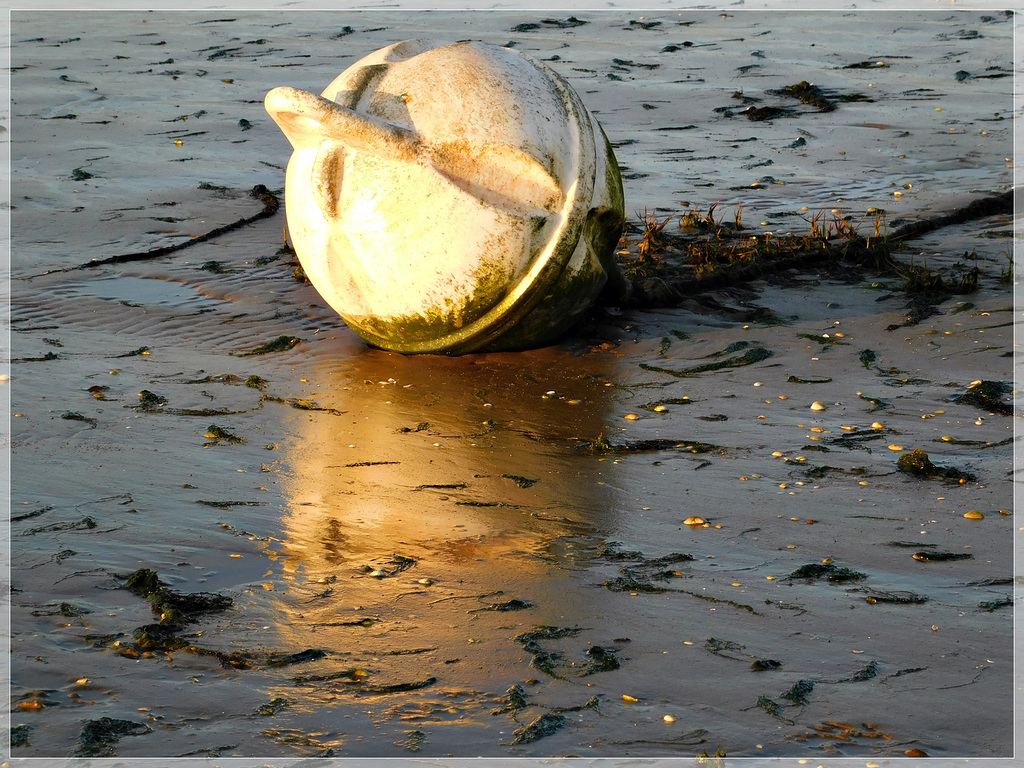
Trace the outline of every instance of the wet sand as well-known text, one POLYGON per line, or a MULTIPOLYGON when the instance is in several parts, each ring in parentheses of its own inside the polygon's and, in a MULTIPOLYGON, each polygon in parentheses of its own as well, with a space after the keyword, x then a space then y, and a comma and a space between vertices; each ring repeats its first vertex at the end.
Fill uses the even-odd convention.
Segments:
POLYGON ((1002 12, 790 14, 697 12, 301 13, 194 13, 14 15, 11 364, 12 765, 34 757, 72 766, 81 758, 206 758, 210 765, 291 765, 307 757, 681 757, 712 756, 885 764, 916 749, 933 758, 1006 758, 1013 750, 1013 429, 1011 415, 960 400, 975 381, 1012 383, 1014 287, 1004 279, 1014 242, 1011 218, 999 215, 916 239, 897 258, 949 273, 957 263, 978 267, 979 290, 943 301, 937 314, 911 326, 897 276, 801 267, 703 293, 678 308, 648 311, 599 308, 559 345, 513 354, 410 358, 367 348, 293 272, 282 213, 156 260, 74 269, 93 260, 170 245, 260 211, 252 186, 281 190, 289 146, 260 106, 265 91, 285 83, 317 92, 351 61, 389 42, 433 33, 511 43, 547 61, 575 85, 617 147, 630 212, 741 211, 752 231, 804 232, 812 215, 837 209, 867 234, 880 207, 892 227, 1007 190, 1012 181, 1011 22, 1002 12), (770 92, 806 80, 850 98, 828 114, 770 92), (919 478, 899 470, 898 458, 920 448, 948 477, 919 478), (740 112, 749 105, 787 108, 791 115, 755 123, 740 112), (161 587, 126 588, 141 568, 156 574, 161 587), (174 609, 183 615, 162 637, 152 626, 174 609))

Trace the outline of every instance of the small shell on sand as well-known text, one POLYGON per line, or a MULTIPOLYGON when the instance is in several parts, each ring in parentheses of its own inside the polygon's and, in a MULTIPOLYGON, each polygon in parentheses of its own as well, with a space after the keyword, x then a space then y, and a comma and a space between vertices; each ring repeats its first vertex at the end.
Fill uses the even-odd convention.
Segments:
POLYGON ((814 411, 824 411, 828 407, 819 401, 816 401, 811 404, 810 409, 814 411))
POLYGON ((966 512, 963 516, 964 518, 974 520, 979 520, 984 518, 984 514, 977 510, 973 510, 966 512))

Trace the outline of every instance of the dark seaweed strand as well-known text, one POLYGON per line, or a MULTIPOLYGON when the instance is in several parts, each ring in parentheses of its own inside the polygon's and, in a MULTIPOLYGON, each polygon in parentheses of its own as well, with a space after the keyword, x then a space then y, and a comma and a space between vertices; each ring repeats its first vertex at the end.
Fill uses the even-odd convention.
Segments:
MULTIPOLYGON (((798 266, 821 258, 821 250, 810 249, 763 264, 756 264, 732 269, 700 278, 663 276, 653 278, 667 288, 668 300, 655 298, 642 285, 652 278, 626 278, 627 290, 613 298, 608 294, 601 295, 605 303, 626 308, 636 307, 649 308, 660 306, 674 306, 688 294, 754 279, 769 271, 798 266)), ((1013 189, 1000 194, 977 199, 962 208, 943 214, 902 225, 882 239, 889 245, 922 236, 938 229, 995 215, 1013 213, 1013 189)), ((859 237, 842 246, 848 259, 872 253, 871 238, 859 237)), ((894 260, 890 256, 886 258, 891 264, 894 260)))
POLYGON ((265 185, 257 184, 249 194, 263 203, 264 208, 256 214, 217 228, 180 243, 151 250, 117 255, 102 259, 96 259, 77 266, 63 269, 50 270, 41 274, 49 274, 109 265, 149 260, 165 256, 217 237, 273 215, 279 210, 280 201, 265 185))
POLYGON ((897 229, 887 237, 891 241, 900 241, 921 236, 941 228, 999 214, 1013 213, 1013 189, 1000 194, 977 199, 966 206, 948 213, 909 223, 897 229))

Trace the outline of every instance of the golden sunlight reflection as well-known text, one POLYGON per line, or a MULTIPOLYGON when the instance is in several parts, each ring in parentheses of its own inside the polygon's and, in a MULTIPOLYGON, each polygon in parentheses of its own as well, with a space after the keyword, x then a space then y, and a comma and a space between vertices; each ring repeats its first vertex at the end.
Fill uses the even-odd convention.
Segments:
POLYGON ((601 481, 603 463, 589 453, 588 445, 606 430, 611 394, 604 357, 579 357, 551 348, 521 355, 410 358, 371 349, 344 364, 329 363, 309 377, 317 410, 289 409, 290 445, 282 445, 283 541, 276 563, 284 589, 273 592, 283 614, 275 646, 323 651, 313 662, 293 667, 275 695, 293 697, 301 689, 305 706, 351 702, 353 696, 376 717, 463 722, 508 688, 536 676, 519 635, 540 625, 573 626, 599 613, 600 583, 587 584, 586 563, 601 548, 615 508, 615 491, 601 481))

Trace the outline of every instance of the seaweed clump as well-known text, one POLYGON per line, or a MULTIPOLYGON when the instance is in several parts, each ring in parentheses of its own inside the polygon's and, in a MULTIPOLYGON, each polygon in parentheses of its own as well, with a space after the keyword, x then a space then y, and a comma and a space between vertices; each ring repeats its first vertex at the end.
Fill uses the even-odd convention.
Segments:
POLYGON ((621 575, 605 581, 603 586, 612 592, 629 592, 662 593, 670 589, 655 582, 663 583, 683 575, 678 570, 668 567, 680 563, 694 560, 694 556, 684 553, 673 553, 657 558, 631 557, 632 553, 614 553, 617 559, 628 559, 640 561, 635 565, 627 565, 618 569, 621 575))
POLYGON ((513 744, 521 744, 533 742, 556 732, 567 724, 567 719, 564 715, 547 712, 540 715, 529 724, 513 731, 513 744))
POLYGON ((949 480, 967 482, 972 482, 976 478, 970 473, 950 467, 940 467, 934 464, 926 452, 918 448, 902 454, 897 461, 898 470, 916 477, 925 478, 937 477, 949 480))
POLYGON ((802 679, 795 682, 791 688, 780 696, 790 701, 795 705, 800 706, 807 706, 809 703, 809 697, 814 688, 815 682, 809 679, 802 679))
POLYGON ((229 596, 212 593, 184 593, 171 590, 164 586, 155 572, 149 569, 143 568, 136 571, 127 578, 124 586, 135 594, 149 600, 155 612, 160 614, 160 624, 166 627, 178 629, 197 620, 199 614, 208 612, 226 610, 234 603, 229 596))
POLYGON ((821 88, 806 81, 802 81, 796 84, 788 86, 773 92, 779 95, 785 95, 795 98, 808 105, 817 108, 819 112, 830 112, 836 109, 835 104, 827 98, 821 88))
POLYGON ((531 666, 553 677, 560 677, 557 673, 558 668, 564 664, 564 657, 560 653, 547 651, 541 647, 538 641, 544 639, 558 639, 566 637, 575 637, 582 630, 577 627, 558 627, 547 625, 541 625, 532 630, 518 635, 513 639, 522 646, 526 652, 531 654, 531 666))
POLYGON ((1004 415, 1013 415, 1013 405, 1004 402, 1002 398, 1012 392, 1012 386, 1009 382, 980 380, 972 383, 966 392, 954 398, 956 403, 971 405, 988 412, 1004 415))
POLYGON ((257 347, 250 351, 240 354, 243 356, 250 356, 259 355, 289 350, 301 342, 301 338, 291 336, 283 335, 275 339, 257 347))
POLYGON ((810 581, 824 578, 831 583, 839 583, 862 580, 868 578, 866 574, 829 563, 812 563, 800 567, 791 573, 787 578, 791 580, 801 579, 810 581))
POLYGON ((504 706, 494 709, 490 714, 497 715, 507 713, 515 713, 527 707, 524 688, 519 684, 515 684, 507 689, 505 693, 504 706))
POLYGON ((204 613, 227 610, 233 603, 230 597, 214 593, 184 593, 167 588, 153 570, 143 568, 135 571, 125 580, 124 587, 135 594, 148 600, 155 613, 159 615, 159 621, 136 628, 133 632, 134 645, 123 645, 119 642, 113 643, 120 655, 132 658, 153 655, 153 651, 167 652, 181 650, 200 655, 215 656, 225 667, 251 668, 253 655, 243 651, 227 653, 194 645, 190 640, 180 634, 189 624, 197 622, 204 613))
POLYGON ((124 589, 148 600, 160 617, 160 621, 139 627, 132 633, 135 643, 124 644, 114 641, 114 648, 122 655, 130 658, 153 657, 155 650, 167 653, 178 650, 217 658, 223 667, 244 670, 251 669, 261 663, 271 667, 279 667, 310 662, 326 657, 327 651, 316 648, 310 648, 292 653, 260 653, 244 650, 226 652, 197 645, 186 635, 180 634, 188 625, 199 621, 203 614, 227 609, 234 603, 229 596, 208 592, 179 592, 167 588, 155 571, 148 568, 139 568, 125 580, 124 589))
POLYGON ((139 403, 136 407, 145 412, 152 412, 157 410, 168 402, 167 398, 147 390, 143 390, 138 393, 139 403))
POLYGON ((151 732, 151 728, 144 724, 129 720, 106 717, 102 717, 98 719, 86 721, 80 733, 78 744, 72 756, 77 757, 109 757, 115 755, 113 744, 120 740, 123 735, 139 735, 151 732))
POLYGON ((586 651, 587 661, 582 670, 581 676, 586 676, 602 672, 614 670, 620 668, 620 663, 616 655, 616 649, 608 649, 598 645, 593 645, 586 651))

